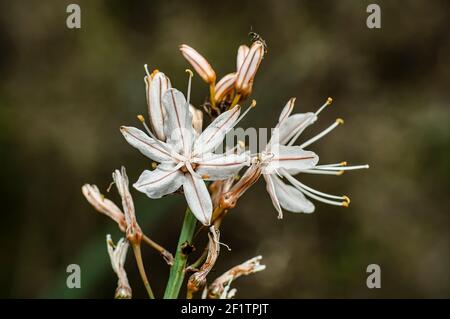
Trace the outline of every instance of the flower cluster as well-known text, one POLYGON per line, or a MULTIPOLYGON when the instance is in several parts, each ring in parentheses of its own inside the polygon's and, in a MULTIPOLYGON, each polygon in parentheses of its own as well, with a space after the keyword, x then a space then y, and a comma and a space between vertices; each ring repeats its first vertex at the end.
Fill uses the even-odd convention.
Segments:
MULTIPOLYGON (((157 199, 172 193, 183 193, 190 211, 201 224, 208 227, 209 242, 198 268, 191 267, 185 268, 194 271, 188 281, 188 297, 206 285, 206 277, 214 265, 219 253, 219 227, 226 213, 236 206, 238 200, 262 176, 266 184, 267 191, 280 219, 284 210, 297 213, 312 213, 315 208, 310 199, 333 205, 348 207, 350 200, 348 196, 327 194, 304 184, 294 176, 302 174, 323 174, 340 175, 345 171, 365 168, 369 165, 347 166, 346 162, 331 164, 319 164, 319 156, 306 148, 342 124, 344 120, 338 119, 322 132, 302 143, 297 143, 303 131, 317 120, 320 113, 333 102, 330 97, 316 112, 294 113, 295 98, 291 98, 282 109, 270 139, 264 149, 252 155, 240 141, 223 152, 218 151, 225 138, 257 103, 254 99, 244 112, 241 105, 251 94, 256 74, 266 52, 265 42, 257 38, 250 46, 242 45, 237 50, 236 71, 225 75, 216 83, 216 73, 209 62, 196 50, 185 44, 180 46, 181 53, 209 87, 209 97, 198 109, 190 103, 190 95, 193 72, 188 69, 189 78, 186 96, 180 91, 174 88, 168 76, 157 70, 150 72, 145 64, 145 88, 148 111, 148 120, 142 115, 137 115, 144 129, 123 125, 120 130, 127 142, 153 161, 154 165, 144 170, 132 187, 153 199, 157 199), (204 125, 202 108, 212 119, 209 125, 204 125)), ((144 235, 136 220, 133 201, 128 188, 128 179, 123 168, 113 173, 113 178, 122 199, 123 212, 113 203, 102 196, 95 185, 83 185, 83 193, 95 208, 115 220, 132 245, 139 266, 141 262, 139 244, 142 239, 158 250, 170 265, 173 261, 171 254, 144 235)), ((261 257, 257 257, 225 274, 214 282, 206 292, 211 298, 226 298, 234 295, 235 290, 229 291, 229 285, 234 278, 265 269, 259 263, 261 257)), ((127 245, 117 254, 109 243, 109 249, 114 269, 119 277, 120 295, 128 296, 132 290, 123 288, 128 283, 121 267, 127 245)), ((145 271, 141 271, 144 283, 148 283, 145 271)), ((181 253, 177 251, 176 260, 181 253)))

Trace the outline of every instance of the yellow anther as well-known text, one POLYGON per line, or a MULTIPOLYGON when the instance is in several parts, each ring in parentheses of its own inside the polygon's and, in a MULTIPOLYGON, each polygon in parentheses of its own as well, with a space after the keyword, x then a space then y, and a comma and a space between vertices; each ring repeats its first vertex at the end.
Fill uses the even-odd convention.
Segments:
POLYGON ((240 148, 245 148, 245 142, 241 140, 240 141, 239 139, 238 144, 240 148))
POLYGON ((342 118, 338 118, 337 120, 336 118, 336 122, 339 124, 344 124, 344 120, 342 118))
POLYGON ((345 161, 344 161, 339 164, 342 166, 347 166, 347 162, 345 161))
POLYGON ((140 115, 137 115, 138 120, 142 122, 143 124, 145 121, 145 119, 143 115, 139 114, 140 115))
POLYGON ((207 174, 205 174, 201 176, 203 180, 204 179, 209 179, 210 176, 207 174))
POLYGON ((151 74, 151 77, 154 77, 158 72, 159 74, 159 70, 158 69, 154 69, 151 74))
POLYGON ((193 72, 189 69, 186 69, 185 72, 189 73, 189 76, 192 77, 194 76, 193 72))
POLYGON ((334 100, 330 97, 328 97, 326 103, 327 105, 331 105, 333 101, 334 100))
POLYGON ((257 100, 253 99, 251 104, 250 107, 252 108, 256 107, 257 102, 255 101, 257 100))
POLYGON ((156 169, 158 164, 156 162, 152 162, 151 164, 151 168, 153 169, 156 169))
POLYGON ((347 208, 348 206, 349 208, 349 202, 345 201, 343 203, 342 201, 342 206, 347 208))
POLYGON ((340 176, 344 174, 345 172, 346 171, 342 170, 338 172, 337 175, 340 176))
POLYGON ((342 196, 347 203, 347 205, 349 205, 351 201, 349 197, 345 195, 342 196))

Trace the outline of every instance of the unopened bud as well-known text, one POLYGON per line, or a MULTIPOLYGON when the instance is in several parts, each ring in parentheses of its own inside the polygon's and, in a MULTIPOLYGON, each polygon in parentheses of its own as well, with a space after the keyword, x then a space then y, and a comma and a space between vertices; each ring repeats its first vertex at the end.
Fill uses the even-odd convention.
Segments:
POLYGON ((195 131, 199 134, 201 134, 202 130, 203 120, 203 112, 200 110, 191 105, 189 105, 189 110, 192 116, 192 125, 195 131))
POLYGON ((255 41, 252 45, 241 66, 238 71, 237 76, 235 88, 237 93, 243 96, 247 96, 251 93, 252 87, 252 83, 259 66, 264 56, 264 47, 263 43, 259 41, 255 41))
POLYGON ((203 56, 190 46, 184 44, 180 46, 180 50, 182 54, 186 59, 192 66, 204 81, 209 84, 213 84, 216 80, 216 76, 215 72, 207 60, 203 56))
POLYGON ((221 78, 221 80, 217 82, 215 89, 215 96, 214 98, 216 102, 220 102, 234 87, 236 79, 236 73, 230 73, 221 78))
POLYGON ((237 54, 236 67, 236 69, 238 72, 243 63, 245 58, 249 52, 250 48, 246 45, 242 45, 240 46, 239 46, 237 54))

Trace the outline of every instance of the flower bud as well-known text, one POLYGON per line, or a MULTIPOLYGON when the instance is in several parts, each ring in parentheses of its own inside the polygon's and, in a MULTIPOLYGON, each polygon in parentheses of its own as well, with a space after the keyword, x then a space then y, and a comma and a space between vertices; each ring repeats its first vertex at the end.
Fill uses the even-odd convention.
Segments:
POLYGON ((242 45, 240 46, 239 46, 237 54, 236 67, 236 69, 238 72, 243 63, 245 58, 249 52, 250 48, 246 45, 242 45))
POLYGON ((201 134, 202 130, 203 118, 203 112, 192 105, 190 103, 189 108, 190 112, 192 116, 192 125, 195 131, 199 134, 201 134))
POLYGON ((217 83, 215 89, 215 96, 214 98, 216 102, 220 102, 234 87, 236 79, 236 73, 231 73, 226 75, 218 82, 217 83))
POLYGON ((260 64, 264 56, 264 44, 259 41, 255 41, 252 45, 241 66, 238 71, 237 76, 235 87, 237 93, 243 96, 248 96, 251 92, 253 80, 260 64))
POLYGON ((200 76, 205 82, 209 84, 213 84, 216 80, 216 76, 215 72, 207 60, 199 53, 194 49, 187 45, 184 44, 180 46, 180 50, 182 54, 186 59, 193 67, 200 76))
POLYGON ((148 107, 149 118, 152 130, 158 139, 165 141, 166 139, 164 132, 165 118, 165 110, 162 104, 162 99, 166 91, 171 88, 171 83, 168 77, 163 73, 156 70, 151 74, 146 76, 144 80, 146 85, 146 96, 148 107))

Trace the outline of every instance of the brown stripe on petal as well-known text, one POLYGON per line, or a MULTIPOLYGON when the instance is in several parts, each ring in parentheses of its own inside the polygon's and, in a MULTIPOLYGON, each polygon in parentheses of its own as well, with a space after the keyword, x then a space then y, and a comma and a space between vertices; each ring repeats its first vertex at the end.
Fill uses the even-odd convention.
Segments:
POLYGON ((166 178, 175 173, 179 170, 177 169, 175 170, 174 170, 163 176, 157 179, 150 182, 144 183, 139 185, 139 187, 148 186, 146 185, 154 184, 161 181, 166 178))
POLYGON ((279 158, 275 157, 273 160, 283 161, 296 160, 303 160, 316 158, 313 156, 309 156, 311 157, 277 157, 279 158))
POLYGON ((159 148, 157 147, 153 144, 151 144, 144 140, 134 135, 130 132, 128 130, 124 129, 126 133, 127 134, 128 134, 137 140, 143 143, 151 148, 155 149, 168 156, 168 157, 172 157, 172 155, 162 148, 159 148))
POLYGON ((184 137, 181 131, 182 127, 181 125, 180 118, 177 108, 177 105, 175 99, 173 90, 170 90, 174 109, 178 125, 180 132, 179 131, 182 140, 183 148, 184 149, 185 144, 184 137))
POLYGON ((231 110, 233 110, 233 114, 229 116, 229 118, 215 131, 205 143, 209 143, 217 134, 218 132, 222 130, 222 129, 233 117, 237 111, 240 111, 240 107, 236 107, 231 110))
POLYGON ((205 221, 208 221, 208 219, 203 207, 201 199, 199 194, 195 183, 194 178, 190 173, 188 173, 189 177, 192 181, 193 186, 197 200, 199 203, 200 208, 201 206, 202 213, 204 217, 205 221))
POLYGON ((236 80, 236 75, 235 73, 231 73, 227 75, 226 75, 216 84, 215 91, 215 97, 216 102, 218 102, 229 92, 233 89, 234 84, 236 80))

